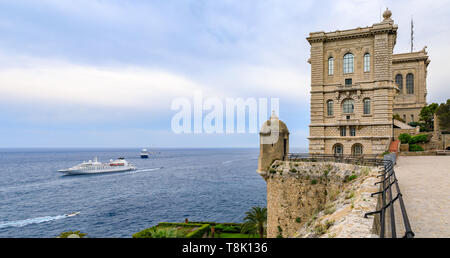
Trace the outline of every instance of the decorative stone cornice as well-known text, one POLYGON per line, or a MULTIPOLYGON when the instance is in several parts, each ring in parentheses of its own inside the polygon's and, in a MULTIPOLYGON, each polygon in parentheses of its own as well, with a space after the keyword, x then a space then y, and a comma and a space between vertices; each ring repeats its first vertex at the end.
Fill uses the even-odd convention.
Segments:
POLYGON ((323 31, 310 33, 310 35, 307 39, 309 43, 326 42, 330 42, 339 40, 361 38, 365 38, 373 36, 377 34, 396 34, 399 27, 391 22, 382 22, 372 25, 374 26, 361 28, 359 27, 355 29, 343 30, 344 31, 339 30, 332 32, 325 32, 323 31))
POLYGON ((392 56, 392 61, 394 64, 397 63, 413 62, 424 61, 427 66, 431 61, 428 56, 426 50, 426 45, 421 51, 408 53, 394 54, 392 56))

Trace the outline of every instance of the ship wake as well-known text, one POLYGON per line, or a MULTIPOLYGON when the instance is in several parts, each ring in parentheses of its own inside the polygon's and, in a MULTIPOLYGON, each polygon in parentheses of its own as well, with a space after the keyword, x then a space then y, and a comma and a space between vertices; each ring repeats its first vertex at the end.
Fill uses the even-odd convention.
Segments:
POLYGON ((65 215, 49 216, 39 217, 28 219, 16 221, 14 221, 0 222, 0 229, 4 228, 13 227, 23 227, 32 224, 37 224, 51 221, 58 220, 65 218, 69 218, 71 214, 63 214, 65 215))

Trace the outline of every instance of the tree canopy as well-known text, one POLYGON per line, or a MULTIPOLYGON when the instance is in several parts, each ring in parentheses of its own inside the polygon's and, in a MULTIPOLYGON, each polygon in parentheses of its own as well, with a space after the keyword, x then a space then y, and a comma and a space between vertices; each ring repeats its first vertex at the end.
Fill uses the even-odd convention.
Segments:
POLYGON ((440 104, 434 103, 431 104, 423 107, 419 115, 420 119, 420 121, 423 121, 424 131, 432 131, 434 127, 434 115, 436 111, 440 104))
POLYGON ((442 132, 445 132, 450 133, 450 99, 448 99, 446 103, 444 103, 440 104, 436 111, 436 114, 439 120, 439 126, 442 132))

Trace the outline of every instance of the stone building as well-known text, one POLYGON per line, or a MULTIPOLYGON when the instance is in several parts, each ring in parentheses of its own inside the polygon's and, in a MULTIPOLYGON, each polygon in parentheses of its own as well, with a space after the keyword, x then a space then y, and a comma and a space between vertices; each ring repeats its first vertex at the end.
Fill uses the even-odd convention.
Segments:
POLYGON ((369 27, 330 32, 312 32, 307 39, 311 46, 311 55, 309 61, 311 65, 311 118, 309 144, 309 153, 340 154, 380 154, 387 150, 393 136, 393 115, 396 113, 407 118, 407 122, 417 119, 419 110, 426 102, 426 68, 429 62, 425 49, 419 52, 394 55, 393 52, 396 42, 398 26, 391 20, 392 11, 386 10, 383 15, 384 20, 369 27))
POLYGON ((399 93, 396 97, 394 103, 394 114, 398 114, 406 123, 413 122, 418 122, 421 109, 426 105, 427 88, 426 90, 427 67, 430 62, 426 50, 425 46, 421 51, 417 52, 397 54, 394 54, 392 59, 393 65, 393 77, 394 83, 399 87, 399 93))

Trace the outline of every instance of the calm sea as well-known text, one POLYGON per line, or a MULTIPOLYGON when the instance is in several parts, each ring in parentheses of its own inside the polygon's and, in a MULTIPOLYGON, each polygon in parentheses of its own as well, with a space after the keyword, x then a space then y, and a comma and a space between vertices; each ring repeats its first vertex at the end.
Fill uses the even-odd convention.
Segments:
POLYGON ((193 221, 242 222, 246 212, 253 206, 266 206, 266 183, 256 172, 259 149, 152 149, 157 153, 146 159, 139 159, 139 149, 0 149, 0 237, 54 237, 65 231, 78 230, 87 233, 89 237, 130 237, 134 233, 162 222, 183 222, 186 217, 193 221), (95 157, 104 162, 117 157, 124 157, 138 167, 137 171, 109 174, 70 176, 64 176, 56 171, 73 166, 95 157), (64 216, 73 212, 80 212, 79 216, 69 217, 64 216))

